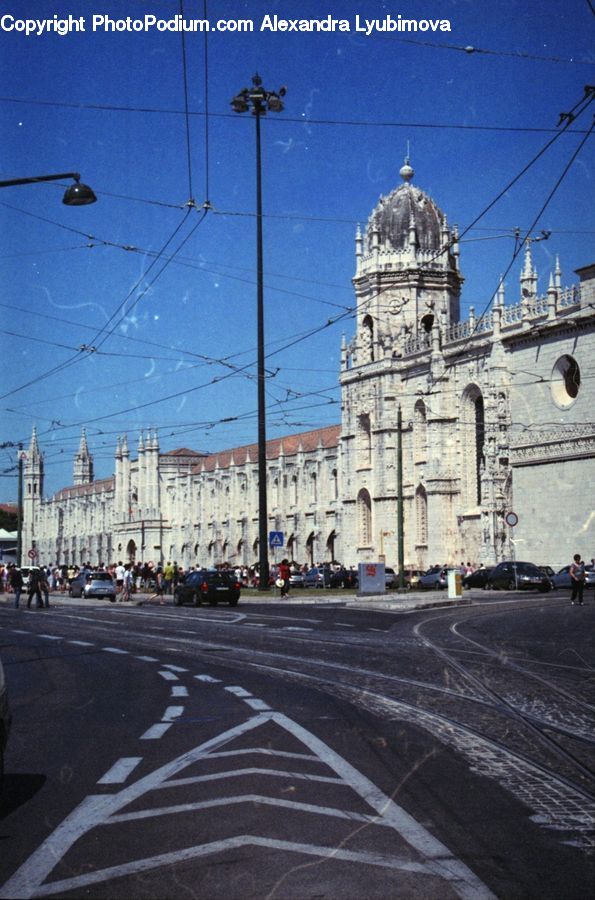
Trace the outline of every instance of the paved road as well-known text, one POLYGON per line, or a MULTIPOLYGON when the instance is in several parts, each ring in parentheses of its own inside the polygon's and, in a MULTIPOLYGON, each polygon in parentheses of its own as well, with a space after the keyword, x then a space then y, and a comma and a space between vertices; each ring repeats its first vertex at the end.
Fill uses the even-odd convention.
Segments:
POLYGON ((156 897, 186 894, 205 897, 517 897, 585 897, 593 880, 595 699, 592 672, 595 604, 572 609, 565 598, 480 595, 477 603, 445 609, 393 610, 339 605, 284 604, 256 599, 233 610, 55 602, 53 609, 29 612, 0 606, 0 649, 7 673, 15 716, 1 811, 0 896, 156 897))

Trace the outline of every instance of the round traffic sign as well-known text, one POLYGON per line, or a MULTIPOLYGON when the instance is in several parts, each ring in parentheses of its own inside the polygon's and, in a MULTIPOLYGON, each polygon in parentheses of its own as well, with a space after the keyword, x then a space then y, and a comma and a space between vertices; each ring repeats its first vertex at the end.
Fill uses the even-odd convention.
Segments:
POLYGON ((515 512, 511 511, 506 514, 505 519, 506 524, 512 527, 516 526, 519 520, 518 516, 515 512))
POLYGON ((34 559, 37 557, 38 553, 39 552, 35 549, 33 548, 28 551, 28 554, 27 554, 30 559, 34 559))

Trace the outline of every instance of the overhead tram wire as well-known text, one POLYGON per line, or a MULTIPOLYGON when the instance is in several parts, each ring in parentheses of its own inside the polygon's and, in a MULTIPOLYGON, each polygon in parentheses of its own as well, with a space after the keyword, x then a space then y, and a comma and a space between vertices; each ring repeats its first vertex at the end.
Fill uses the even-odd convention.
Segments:
MULTIPOLYGON (((353 120, 300 118, 284 116, 281 123, 354 127, 445 129, 471 131, 493 131, 517 133, 554 133, 554 128, 484 125, 449 123, 393 121, 353 120)), ((170 109, 155 107, 130 107, 104 104, 80 104, 62 101, 51 101, 0 96, 0 102, 72 108, 78 110, 158 114, 184 116, 186 112, 182 109, 170 109)), ((236 118, 233 113, 219 113, 209 112, 209 118, 236 118)), ((199 111, 189 111, 189 116, 204 117, 207 113, 199 111)), ((582 133, 578 129, 575 133, 582 133)))

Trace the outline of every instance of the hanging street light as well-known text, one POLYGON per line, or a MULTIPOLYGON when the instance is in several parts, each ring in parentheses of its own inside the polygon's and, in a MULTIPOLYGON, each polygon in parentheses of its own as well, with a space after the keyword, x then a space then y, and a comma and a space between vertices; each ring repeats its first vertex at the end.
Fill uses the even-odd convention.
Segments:
POLYGON ((69 173, 54 174, 0 181, 0 188, 46 182, 72 178, 75 183, 67 188, 62 199, 63 204, 70 206, 78 206, 89 205, 97 201, 97 197, 91 188, 87 185, 80 183, 80 173, 67 172, 69 173))
POLYGON ((261 77, 256 73, 252 79, 252 87, 243 89, 231 101, 232 109, 238 113, 251 112, 255 119, 256 131, 256 193, 257 259, 257 348, 258 418, 258 465, 259 499, 258 519, 259 527, 259 591, 269 591, 268 528, 267 492, 266 477, 266 424, 264 316, 263 277, 262 202, 262 188, 261 141, 260 118, 268 112, 281 112, 284 107, 282 100, 286 93, 286 88, 282 87, 278 92, 267 91, 263 86, 261 77))

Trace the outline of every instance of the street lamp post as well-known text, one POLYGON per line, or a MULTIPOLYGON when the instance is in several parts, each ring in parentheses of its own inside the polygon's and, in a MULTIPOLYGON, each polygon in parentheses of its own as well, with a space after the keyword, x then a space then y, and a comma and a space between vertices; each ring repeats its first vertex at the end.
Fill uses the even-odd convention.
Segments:
POLYGON ((8 187, 53 181, 69 178, 74 179, 75 183, 67 188, 64 194, 62 202, 66 205, 71 206, 75 206, 88 205, 94 203, 97 199, 95 194, 91 188, 87 185, 80 183, 80 173, 68 172, 66 173, 53 174, 6 180, 0 181, 0 188, 8 187))
POLYGON ((18 444, 18 489, 17 512, 17 537, 16 564, 19 569, 22 563, 22 536, 23 514, 23 474, 24 462, 27 457, 26 453, 23 449, 22 443, 18 444))
POLYGON ((234 111, 238 113, 251 112, 255 119, 256 133, 256 207, 257 243, 257 350, 258 466, 259 500, 258 520, 259 526, 259 591, 269 591, 268 526, 267 500, 265 371, 264 312, 263 263, 261 132, 260 119, 267 111, 281 112, 284 107, 281 98, 286 94, 286 88, 281 88, 278 93, 265 90, 259 75, 255 74, 252 79, 253 87, 244 89, 233 98, 231 105, 234 111))

